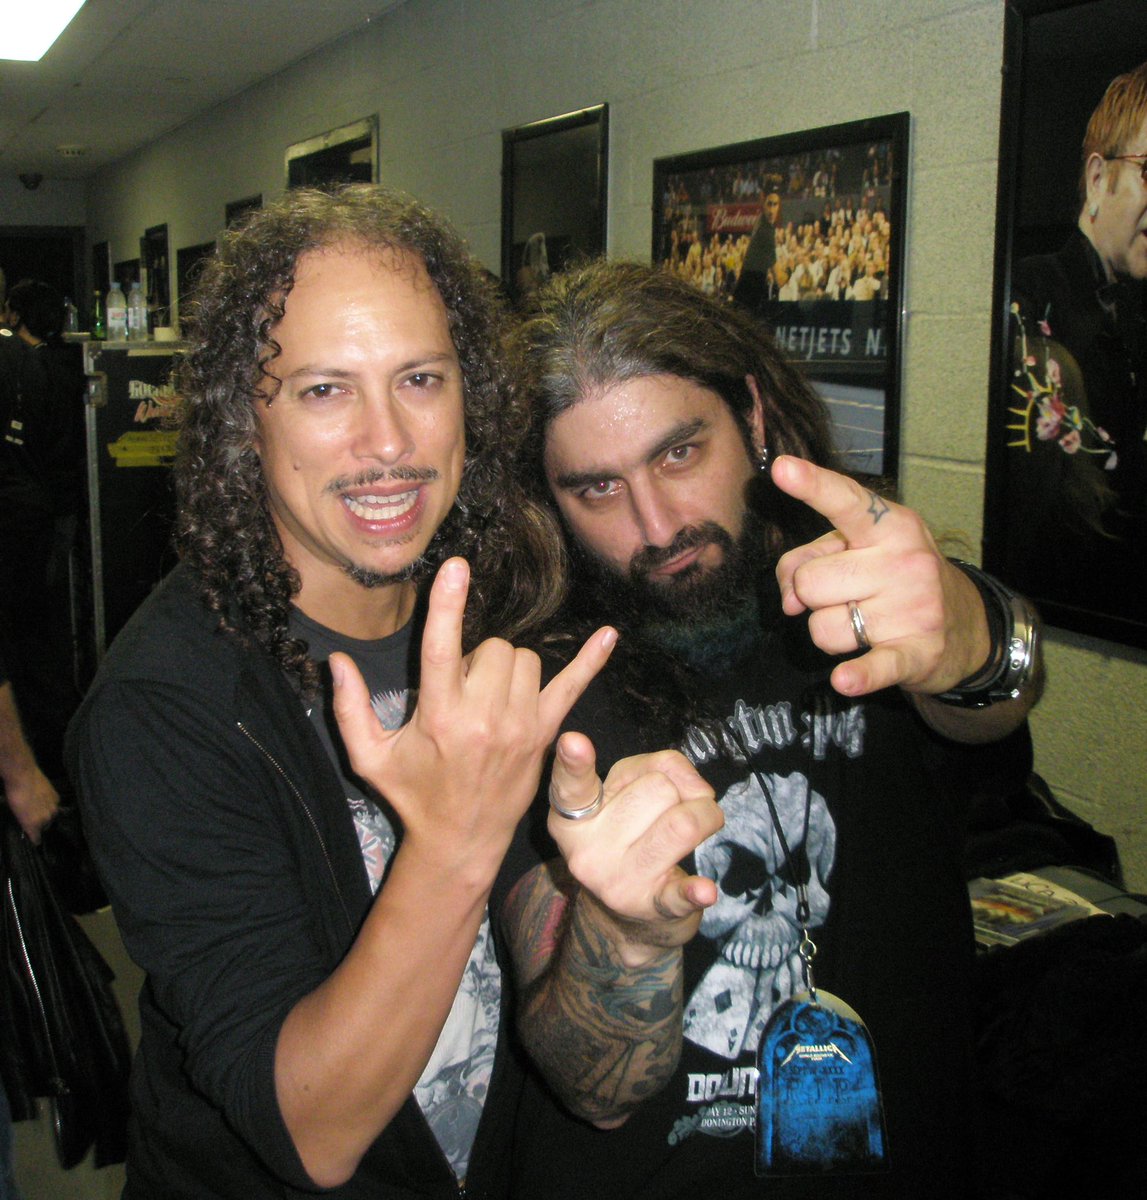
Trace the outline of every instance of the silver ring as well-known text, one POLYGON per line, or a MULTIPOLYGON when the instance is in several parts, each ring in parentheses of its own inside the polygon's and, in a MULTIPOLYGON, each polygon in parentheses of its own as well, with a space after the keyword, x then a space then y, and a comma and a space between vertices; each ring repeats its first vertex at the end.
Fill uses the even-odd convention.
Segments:
POLYGON ((867 634, 866 624, 857 602, 849 600, 848 605, 849 616, 859 651, 871 649, 871 643, 867 634))
POLYGON ((602 808, 604 797, 604 784, 599 781, 599 790, 595 799, 588 805, 578 809, 565 809, 553 799, 552 788, 549 797, 549 804, 559 816, 572 821, 579 821, 593 817, 602 808))

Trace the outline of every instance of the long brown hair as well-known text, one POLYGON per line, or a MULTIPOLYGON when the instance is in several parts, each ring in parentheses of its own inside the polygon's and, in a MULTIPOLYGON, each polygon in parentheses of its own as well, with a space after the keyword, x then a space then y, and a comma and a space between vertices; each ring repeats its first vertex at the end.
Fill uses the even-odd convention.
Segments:
MULTIPOLYGON (((748 423, 754 400, 745 378, 751 375, 761 396, 769 454, 792 454, 831 468, 836 466, 826 406, 792 365, 785 360, 769 333, 741 308, 712 300, 693 285, 659 269, 631 262, 598 260, 551 279, 535 296, 513 345, 530 403, 528 435, 522 444, 521 472, 537 502, 553 505, 544 473, 545 439, 550 423, 565 410, 619 383, 650 375, 674 375, 712 390, 724 400, 742 432, 747 455, 754 455, 748 423)), ((637 723, 638 748, 651 749, 677 740, 689 722, 707 719, 699 704, 694 669, 660 642, 648 638, 640 617, 634 626, 606 601, 591 563, 580 564, 560 624, 548 640, 563 652, 603 619, 619 625, 623 635, 606 669, 613 683, 607 702, 621 705, 620 719, 637 723)), ((781 553, 824 532, 824 522, 806 506, 784 495, 759 474, 747 490, 747 505, 765 542, 756 564, 756 588, 761 611, 780 611, 773 568, 781 553)))
MULTIPOLYGON (((836 466, 826 406, 795 368, 781 354, 770 334, 742 308, 713 300, 691 284, 663 270, 638 263, 600 259, 552 279, 535 296, 528 317, 515 336, 515 352, 529 397, 529 431, 523 446, 523 470, 537 499, 549 502, 543 464, 546 433, 553 419, 589 396, 634 378, 664 374, 690 380, 718 394, 727 404, 752 454, 747 421, 754 402, 745 379, 750 375, 758 382, 770 455, 792 454, 825 466, 836 466)), ((778 503, 762 513, 770 552, 780 554, 801 530, 778 495, 778 503)))

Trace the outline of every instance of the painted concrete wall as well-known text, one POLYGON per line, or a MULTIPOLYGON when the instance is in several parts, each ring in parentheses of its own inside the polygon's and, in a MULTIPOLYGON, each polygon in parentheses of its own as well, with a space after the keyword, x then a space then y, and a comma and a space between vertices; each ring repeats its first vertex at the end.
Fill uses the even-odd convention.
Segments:
MULTIPOLYGON (((975 552, 980 539, 987 396, 1003 6, 996 0, 631 0, 412 0, 371 26, 91 180, 87 198, 90 241, 111 239, 113 259, 133 257, 143 228, 167 221, 173 251, 215 236, 227 201, 282 189, 286 145, 375 112, 381 120, 381 176, 451 216, 489 267, 499 269, 501 129, 608 100, 611 126, 610 254, 649 257, 653 158, 899 110, 912 113, 904 363, 903 481, 905 498, 941 529, 960 531, 975 552)), ((1147 654, 1050 631, 1048 692, 1034 719, 1038 767, 1064 802, 1119 842, 1130 887, 1147 891, 1147 654)), ((29 1200, 66 1193, 28 1189, 29 1200)))

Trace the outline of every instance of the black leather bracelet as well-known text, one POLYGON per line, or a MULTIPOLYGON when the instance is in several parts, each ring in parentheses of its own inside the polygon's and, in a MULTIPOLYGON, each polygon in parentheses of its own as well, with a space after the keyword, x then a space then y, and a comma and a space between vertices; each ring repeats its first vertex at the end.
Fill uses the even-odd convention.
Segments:
POLYGON ((989 574, 962 560, 950 559, 952 563, 964 572, 979 590, 985 606, 993 650, 984 666, 949 690, 934 696, 940 701, 960 707, 982 708, 1001 700, 1018 698, 1031 679, 1036 667, 1039 633, 1038 615, 1026 599, 1009 589, 989 574))

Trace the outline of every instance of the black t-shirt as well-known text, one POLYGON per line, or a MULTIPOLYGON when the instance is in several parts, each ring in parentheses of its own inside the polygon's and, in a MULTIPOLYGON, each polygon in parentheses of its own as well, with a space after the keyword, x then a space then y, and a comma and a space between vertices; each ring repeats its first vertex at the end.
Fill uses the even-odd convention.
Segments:
MULTIPOLYGON (((384 728, 394 731, 404 725, 415 702, 408 687, 418 643, 410 621, 389 637, 367 640, 345 636, 319 624, 296 608, 291 612, 290 631, 307 642, 309 655, 323 664, 321 688, 306 711, 340 777, 354 821, 372 893, 379 890, 401 838, 401 822, 385 798, 353 773, 338 729, 330 694, 329 655, 338 650, 351 656, 363 676, 375 714, 384 728)), ((485 1101, 492 1080, 500 1020, 501 975, 487 921, 483 922, 442 1034, 413 1092, 448 1161, 460 1179, 466 1175, 485 1101)))
MULTIPOLYGON (((991 750, 945 743, 928 732, 896 689, 854 701, 836 695, 826 683, 831 662, 808 651, 803 621, 787 622, 744 667, 706 685, 706 708, 720 718, 713 726, 690 728, 682 748, 717 790, 726 826, 697 851, 697 868, 718 882, 719 898, 685 952, 685 1048, 670 1083, 615 1131, 602 1132, 567 1117, 536 1080, 532 1082, 518 1130, 516 1196, 570 1197, 719 1197, 964 1196, 972 1155, 968 987, 973 945, 960 857, 964 798, 1001 773, 1023 779, 1031 763, 1026 729, 991 750), (753 1170, 756 1052, 761 1028, 777 1004, 802 987, 794 891, 763 789, 770 790, 790 850, 808 881, 816 984, 846 1001, 867 1024, 876 1049, 893 1168, 882 1176, 757 1179, 753 1170)), ((602 770, 637 743, 632 708, 606 678, 593 688, 567 723, 594 738, 602 770)), ((511 879, 555 850, 544 833, 544 801, 539 801, 528 847, 523 836, 512 849, 511 879)))
POLYGON ((309 655, 323 666, 319 693, 305 709, 340 777, 362 841, 364 828, 374 825, 379 843, 378 863, 372 866, 370 854, 365 855, 373 892, 378 889, 384 868, 397 846, 399 822, 384 799, 371 788, 365 788, 350 766, 333 710, 330 675, 326 662, 335 650, 350 655, 363 676, 373 708, 384 729, 399 729, 406 721, 410 704, 408 681, 411 674, 412 622, 408 622, 390 637, 363 640, 341 635, 312 620, 295 607, 291 609, 289 633, 307 642, 309 655))

